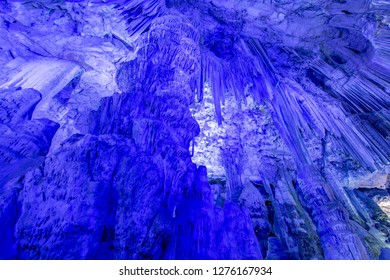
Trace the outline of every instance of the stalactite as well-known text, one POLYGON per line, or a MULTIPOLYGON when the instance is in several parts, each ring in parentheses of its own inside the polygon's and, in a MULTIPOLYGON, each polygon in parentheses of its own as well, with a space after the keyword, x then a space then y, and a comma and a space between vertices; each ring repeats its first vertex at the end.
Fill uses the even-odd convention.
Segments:
POLYGON ((0 258, 21 259, 373 259, 388 258, 390 245, 389 201, 390 138, 390 55, 389 2, 377 0, 335 1, 230 1, 97 0, 31 1, 0 1, 0 225, 0 258))

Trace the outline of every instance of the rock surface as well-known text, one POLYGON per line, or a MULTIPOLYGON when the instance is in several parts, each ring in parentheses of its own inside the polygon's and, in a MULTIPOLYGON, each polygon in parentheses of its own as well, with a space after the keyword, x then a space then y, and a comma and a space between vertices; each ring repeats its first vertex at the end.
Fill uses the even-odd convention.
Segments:
POLYGON ((32 2, 13 0, 0 2, 0 229, 0 259, 388 259, 390 247, 390 45, 389 3, 375 0, 341 1, 322 0, 305 2, 288 0, 260 1, 147 0, 65 1, 40 0, 32 2))

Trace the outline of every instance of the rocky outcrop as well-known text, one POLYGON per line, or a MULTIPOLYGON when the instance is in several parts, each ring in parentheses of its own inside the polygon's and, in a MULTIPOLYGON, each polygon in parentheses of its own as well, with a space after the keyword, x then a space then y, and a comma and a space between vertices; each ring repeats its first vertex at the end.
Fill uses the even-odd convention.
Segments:
POLYGON ((0 140, 0 172, 1 176, 0 181, 0 221, 2 225, 2 229, 0 233, 1 242, 0 243, 1 258, 15 258, 17 255, 15 245, 15 237, 14 235, 15 225, 20 215, 21 207, 19 199, 23 184, 21 183, 22 179, 28 171, 37 167, 44 161, 44 156, 48 153, 52 138, 58 128, 58 124, 47 119, 38 119, 30 120, 35 107, 41 99, 41 94, 35 90, 29 89, 23 90, 4 90, 0 91, 0 129, 1 133, 0 140))

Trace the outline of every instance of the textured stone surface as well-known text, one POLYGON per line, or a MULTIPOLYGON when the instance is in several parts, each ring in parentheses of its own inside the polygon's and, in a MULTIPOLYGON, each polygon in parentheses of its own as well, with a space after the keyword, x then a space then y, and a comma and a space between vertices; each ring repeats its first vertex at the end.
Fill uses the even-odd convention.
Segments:
POLYGON ((276 0, 272 1, 134 0, 54 1, 50 0, 24 1, 0 1, 0 225, 0 259, 367 259, 388 259, 390 247, 390 197, 389 193, 390 143, 390 51, 389 3, 377 0, 335 1, 328 0, 308 1, 276 0))

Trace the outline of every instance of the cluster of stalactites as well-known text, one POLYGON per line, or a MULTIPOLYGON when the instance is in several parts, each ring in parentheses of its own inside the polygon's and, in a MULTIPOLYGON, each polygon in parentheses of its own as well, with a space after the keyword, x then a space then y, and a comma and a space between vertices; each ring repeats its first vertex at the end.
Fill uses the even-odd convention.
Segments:
MULTIPOLYGON (((234 94, 238 103, 246 103, 246 96, 249 92, 257 103, 263 100, 271 104, 271 111, 279 115, 279 123, 283 126, 294 126, 296 130, 303 129, 309 134, 314 133, 322 139, 327 131, 334 137, 337 143, 365 168, 374 170, 390 162, 389 125, 389 109, 388 93, 385 89, 389 86, 387 73, 390 67, 388 60, 389 45, 385 42, 390 33, 389 29, 382 25, 372 40, 373 47, 377 50, 372 58, 373 62, 356 73, 356 77, 340 88, 337 83, 333 84, 329 83, 334 99, 323 99, 320 105, 312 94, 307 92, 298 84, 290 79, 280 77, 270 61, 267 52, 259 39, 239 36, 231 47, 233 54, 227 59, 222 58, 207 46, 197 30, 174 9, 167 9, 163 0, 138 1, 111 0, 107 3, 117 4, 128 24, 128 29, 131 35, 138 36, 148 29, 148 36, 145 36, 138 51, 138 57, 145 60, 152 58, 155 53, 160 53, 154 59, 156 63, 171 65, 177 68, 175 81, 181 81, 176 85, 177 92, 182 91, 188 104, 192 103, 195 92, 200 102, 203 98, 203 88, 206 81, 211 86, 217 121, 222 124, 221 105, 225 104, 225 94, 228 90, 234 94), (177 43, 164 46, 156 42, 165 38, 177 43), (190 86, 185 89, 185 84, 190 86)), ((331 81, 335 71, 325 61, 317 60, 310 63, 310 71, 314 71, 312 80, 316 82, 320 77, 322 82, 326 79, 331 81)), ((327 95, 320 86, 316 85, 320 93, 327 95)), ((305 151, 304 158, 310 163, 310 157, 305 151)), ((289 139, 296 144, 297 139, 289 139)), ((167 89, 160 88, 156 90, 163 91, 167 89)), ((369 9, 368 5, 364 5, 365 9, 369 9)), ((176 86, 170 85, 170 89, 176 86)), ((289 135, 289 137, 301 137, 289 135)))
MULTIPOLYGON (((121 10, 121 14, 123 18, 128 24, 127 30, 129 31, 130 36, 135 36, 137 37, 143 33, 152 23, 156 19, 164 14, 166 10, 165 1, 159 0, 149 0, 145 1, 141 0, 107 0, 103 3, 110 4, 114 4, 116 9, 121 10)), ((96 0, 94 2, 100 3, 102 1, 96 0)))
MULTIPOLYGON (((201 80, 209 82, 211 86, 218 123, 222 124, 221 106, 224 102, 224 93, 228 91, 234 92, 238 102, 245 102, 246 87, 250 86, 250 91, 255 101, 266 100, 271 104, 271 111, 279 114, 278 118, 288 127, 293 123, 295 128, 305 130, 309 134, 315 133, 318 137, 323 138, 328 131, 346 151, 366 169, 375 170, 390 162, 390 145, 388 140, 390 136, 389 123, 389 107, 388 94, 384 90, 383 86, 387 87, 388 82, 384 79, 383 66, 364 69, 358 74, 356 78, 340 89, 335 86, 332 90, 339 99, 323 98, 320 105, 313 95, 303 89, 301 85, 292 80, 278 76, 259 40, 250 38, 242 41, 242 46, 245 52, 242 57, 238 57, 228 62, 220 60, 207 51, 202 54, 202 71, 201 80), (343 105, 348 101, 347 108, 343 105), (352 114, 350 110, 356 110, 352 114)), ((301 156, 306 154, 307 162, 311 162, 308 154, 299 152, 301 156)), ((296 140, 290 139, 296 144, 296 140)))

